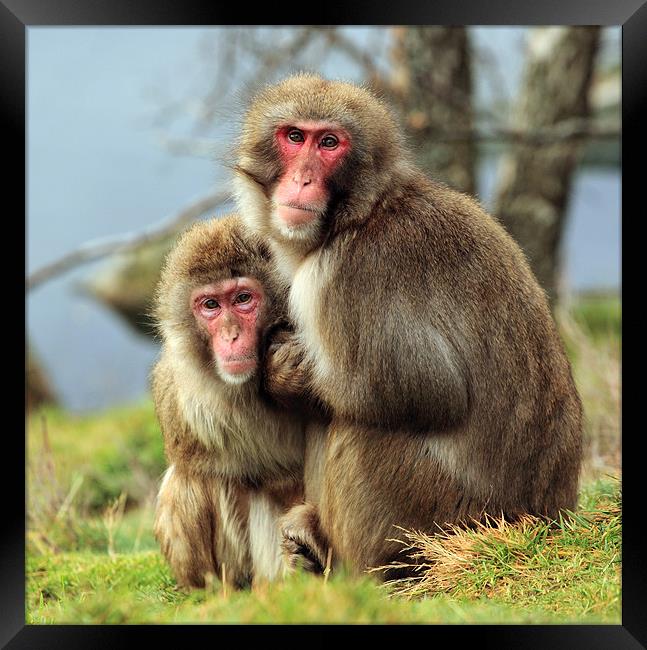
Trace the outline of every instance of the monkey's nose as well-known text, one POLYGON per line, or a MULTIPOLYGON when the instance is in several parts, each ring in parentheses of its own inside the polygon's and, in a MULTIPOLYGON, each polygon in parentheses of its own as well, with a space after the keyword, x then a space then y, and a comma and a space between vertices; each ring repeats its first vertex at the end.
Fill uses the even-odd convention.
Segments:
POLYGON ((232 328, 223 328, 221 332, 221 337, 225 343, 233 343, 238 338, 239 334, 239 330, 236 326, 232 328))
POLYGON ((295 173, 293 177, 293 181, 298 185, 303 186, 310 184, 312 181, 311 173, 307 172, 299 172, 301 171, 295 173))

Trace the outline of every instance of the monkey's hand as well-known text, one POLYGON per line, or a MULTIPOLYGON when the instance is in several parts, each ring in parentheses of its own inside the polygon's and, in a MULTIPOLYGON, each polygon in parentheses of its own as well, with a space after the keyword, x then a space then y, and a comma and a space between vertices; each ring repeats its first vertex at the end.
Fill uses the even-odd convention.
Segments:
POLYGON ((266 352, 263 377, 264 390, 272 399, 284 407, 291 408, 296 405, 307 406, 307 398, 310 381, 310 372, 309 365, 305 359, 305 349, 296 335, 292 331, 281 329, 274 332, 266 352))
POLYGON ((279 521, 280 530, 282 535, 282 540, 281 544, 285 569, 289 574, 299 568, 309 572, 319 574, 323 573, 326 566, 326 552, 327 544, 320 530, 318 513, 316 507, 311 504, 304 504, 292 507, 279 521))

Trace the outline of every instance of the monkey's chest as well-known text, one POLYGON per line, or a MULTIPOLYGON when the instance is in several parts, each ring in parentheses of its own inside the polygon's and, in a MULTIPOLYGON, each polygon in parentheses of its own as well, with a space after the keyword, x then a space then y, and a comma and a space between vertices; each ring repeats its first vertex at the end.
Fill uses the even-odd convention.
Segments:
POLYGON ((324 344, 321 329, 321 297, 326 288, 329 278, 326 259, 320 252, 310 256, 299 266, 293 277, 289 298, 290 315, 297 326, 297 331, 302 338, 309 355, 317 359, 317 369, 324 370, 330 364, 329 355, 324 344))
POLYGON ((200 468, 207 474, 235 478, 243 476, 264 479, 283 475, 287 468, 299 469, 303 462, 303 425, 300 419, 267 411, 255 401, 249 404, 247 410, 232 407, 232 405, 214 400, 209 401, 209 395, 200 400, 186 399, 180 401, 190 434, 198 444, 187 439, 185 455, 196 465, 199 459, 200 468))

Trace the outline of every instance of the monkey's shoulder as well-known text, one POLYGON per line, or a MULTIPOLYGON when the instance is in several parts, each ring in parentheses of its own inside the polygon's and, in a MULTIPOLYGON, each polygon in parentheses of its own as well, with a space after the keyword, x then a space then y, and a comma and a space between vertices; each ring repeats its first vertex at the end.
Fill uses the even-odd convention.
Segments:
POLYGON ((179 398, 179 391, 175 374, 166 354, 163 352, 161 357, 155 365, 151 374, 151 389, 156 413, 163 437, 167 455, 174 460, 183 455, 193 456, 202 453, 207 453, 206 445, 202 444, 189 426, 183 414, 179 398))
POLYGON ((159 358, 153 367, 150 377, 151 383, 151 390, 156 409, 159 411, 164 411, 163 415, 169 412, 174 412, 179 410, 178 401, 177 370, 174 366, 171 354, 163 347, 159 358))
POLYGON ((406 244, 409 240, 438 254, 445 248, 450 253, 487 247, 513 249, 517 247, 498 221, 483 208, 475 198, 420 175, 414 175, 401 185, 397 192, 387 196, 378 203, 367 225, 370 231, 380 229, 384 233, 381 238, 397 251, 399 243, 406 244))
POLYGON ((341 300, 349 314, 363 313, 380 314, 380 321, 406 313, 422 319, 438 310, 456 315, 469 313, 472 319, 480 318, 482 309, 526 314, 528 318, 546 320, 548 312, 545 297, 520 249, 499 223, 472 198, 421 177, 404 184, 395 196, 386 198, 375 206, 370 218, 360 227, 345 234, 328 256, 332 272, 312 274, 317 281, 328 280, 320 293, 320 305, 323 312, 332 312, 341 300))
POLYGON ((157 416, 161 420, 170 411, 174 410, 173 405, 177 406, 175 381, 168 362, 166 353, 163 350, 160 357, 153 367, 150 378, 151 391, 157 416))
POLYGON ((483 209, 476 199, 433 181, 420 174, 399 183, 397 190, 376 203, 369 217, 357 231, 349 235, 340 247, 345 253, 345 268, 361 281, 377 267, 387 277, 408 282, 415 278, 433 276, 438 283, 444 278, 452 284, 457 277, 488 277, 495 281, 529 276, 529 268, 522 251, 497 220, 483 209))

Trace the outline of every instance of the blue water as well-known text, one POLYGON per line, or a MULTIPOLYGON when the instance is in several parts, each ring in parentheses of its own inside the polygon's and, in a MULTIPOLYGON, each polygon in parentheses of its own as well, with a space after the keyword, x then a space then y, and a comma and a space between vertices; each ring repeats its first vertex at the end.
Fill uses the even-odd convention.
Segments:
MULTIPOLYGON (((152 122, 160 103, 187 96, 204 86, 204 66, 197 65, 198 47, 206 29, 69 29, 29 28, 28 33, 28 118, 27 267, 29 273, 89 240, 142 229, 174 213, 227 176, 217 156, 199 158, 172 156, 161 146, 152 122)), ((65 274, 30 293, 27 302, 28 333, 64 405, 73 410, 97 409, 143 396, 147 389, 148 373, 157 353, 157 345, 130 330, 116 316, 77 292, 78 283, 99 267, 92 263, 65 274)), ((578 173, 571 202, 563 256, 569 285, 576 289, 619 285, 620 227, 620 177, 617 169, 585 169, 578 173)), ((491 43, 502 62, 510 49, 518 50, 521 30, 487 28, 478 32, 478 42, 491 43)), ((496 174, 495 161, 485 160, 479 172, 479 196, 487 206, 496 174)), ((224 145, 230 143, 234 133, 227 119, 235 98, 226 97, 216 133, 224 145)), ((333 57, 324 68, 328 75, 358 78, 358 70, 333 57)), ((520 73, 519 58, 511 57, 505 86, 511 94, 520 73)), ((166 127, 173 133, 187 133, 189 121, 177 118, 166 127)), ((358 40, 369 38, 371 29, 353 32, 358 40)), ((479 87, 478 93, 485 97, 488 89, 479 87)))

